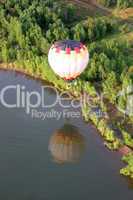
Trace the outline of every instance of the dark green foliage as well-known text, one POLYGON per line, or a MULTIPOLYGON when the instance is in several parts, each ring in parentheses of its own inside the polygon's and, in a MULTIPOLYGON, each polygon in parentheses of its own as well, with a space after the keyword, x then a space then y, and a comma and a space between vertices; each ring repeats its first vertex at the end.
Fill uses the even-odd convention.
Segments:
POLYGON ((133 59, 131 57, 128 52, 131 47, 125 42, 119 42, 115 40, 109 40, 107 41, 106 41, 98 43, 91 43, 89 46, 89 50, 91 59, 88 67, 83 76, 85 80, 97 80, 101 81, 104 80, 109 79, 109 74, 113 72, 115 77, 116 75, 117 83, 120 83, 122 78, 121 78, 126 68, 128 69, 129 66, 133 63, 133 59))
POLYGON ((72 29, 73 37, 73 39, 84 41, 88 41, 91 42, 97 40, 98 40, 105 37, 105 36, 114 32, 117 30, 116 26, 115 21, 114 21, 107 17, 100 17, 94 18, 88 17, 88 19, 80 22, 81 23, 76 24, 72 29))
POLYGON ((119 8, 127 8, 133 6, 133 1, 131 0, 98 0, 98 2, 104 5, 109 7, 114 6, 118 7, 119 8))
MULTIPOLYGON (((116 27, 113 21, 108 18, 102 17, 94 19, 90 17, 86 20, 79 22, 71 28, 69 27, 70 23, 75 23, 75 7, 69 3, 65 8, 62 8, 60 4, 52 0, 45 0, 47 1, 39 0, 33 1, 25 0, 11 1, 7 0, 6 2, 0 5, 0 53, 0 61, 8 62, 18 60, 18 56, 24 58, 28 58, 30 53, 36 56, 45 56, 48 52, 51 43, 56 40, 69 39, 74 39, 89 42, 93 41, 98 40, 115 31, 116 27)), ((104 58, 104 54, 100 59, 104 58)))
POLYGON ((120 8, 127 8, 133 6, 133 1, 131 0, 117 0, 117 7, 120 8))
POLYGON ((129 153, 129 154, 125 156, 124 155, 122 159, 126 164, 127 162, 127 166, 124 168, 120 170, 120 173, 123 175, 127 176, 131 178, 133 178, 133 153, 129 153))

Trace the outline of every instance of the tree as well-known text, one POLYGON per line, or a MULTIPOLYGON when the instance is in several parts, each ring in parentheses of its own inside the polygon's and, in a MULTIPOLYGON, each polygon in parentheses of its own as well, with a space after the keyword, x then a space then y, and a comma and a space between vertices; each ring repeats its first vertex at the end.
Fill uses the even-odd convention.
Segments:
POLYGON ((107 79, 102 83, 103 91, 104 95, 111 100, 112 103, 115 103, 117 95, 118 90, 117 92, 118 85, 116 76, 114 72, 110 72, 112 73, 109 73, 107 79))
POLYGON ((51 42, 52 42, 56 40, 61 40, 68 39, 69 37, 69 32, 68 30, 61 21, 62 20, 58 20, 56 23, 50 24, 49 29, 46 33, 46 37, 50 43, 51 42))
POLYGON ((23 48, 24 44, 24 37, 22 31, 21 23, 16 19, 18 18, 12 17, 9 24, 8 29, 8 39, 10 44, 15 45, 19 45, 20 48, 23 48))
POLYGON ((7 63, 8 61, 9 56, 8 53, 8 48, 5 42, 4 44, 3 42, 1 50, 1 61, 7 63))
POLYGON ((78 24, 72 29, 73 37, 74 40, 83 41, 87 40, 86 39, 86 32, 82 24, 80 23, 78 24))

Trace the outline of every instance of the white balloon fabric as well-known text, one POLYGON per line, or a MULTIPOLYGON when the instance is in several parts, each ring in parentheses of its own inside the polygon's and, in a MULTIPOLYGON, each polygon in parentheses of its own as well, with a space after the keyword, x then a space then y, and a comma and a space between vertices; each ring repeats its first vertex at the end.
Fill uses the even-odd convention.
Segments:
POLYGON ((63 40, 65 41, 61 41, 55 42, 52 46, 49 51, 48 58, 49 63, 54 72, 62 78, 66 80, 71 80, 76 78, 77 77, 84 71, 88 64, 89 60, 89 53, 87 47, 80 42, 71 40, 63 40))

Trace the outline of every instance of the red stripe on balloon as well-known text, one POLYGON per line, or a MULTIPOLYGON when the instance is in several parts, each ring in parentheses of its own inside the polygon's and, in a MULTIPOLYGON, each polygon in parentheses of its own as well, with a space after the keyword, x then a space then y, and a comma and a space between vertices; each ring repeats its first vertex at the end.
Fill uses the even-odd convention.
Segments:
POLYGON ((81 73, 78 73, 71 75, 67 77, 62 78, 67 81, 72 80, 79 76, 80 74, 81 73))
POLYGON ((71 48, 66 48, 66 54, 70 54, 71 52, 71 48))
POLYGON ((76 47, 74 49, 76 53, 80 53, 80 48, 76 47))

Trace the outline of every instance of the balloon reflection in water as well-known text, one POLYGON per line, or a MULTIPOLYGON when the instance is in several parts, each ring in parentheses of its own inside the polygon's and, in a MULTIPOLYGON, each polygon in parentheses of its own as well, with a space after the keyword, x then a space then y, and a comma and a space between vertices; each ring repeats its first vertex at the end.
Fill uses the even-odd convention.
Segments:
POLYGON ((85 150, 85 140, 83 136, 79 133, 78 128, 74 126, 69 124, 65 124, 62 128, 58 129, 51 138, 50 141, 49 145, 49 149, 54 159, 57 163, 69 163, 78 162, 81 158, 85 150))

